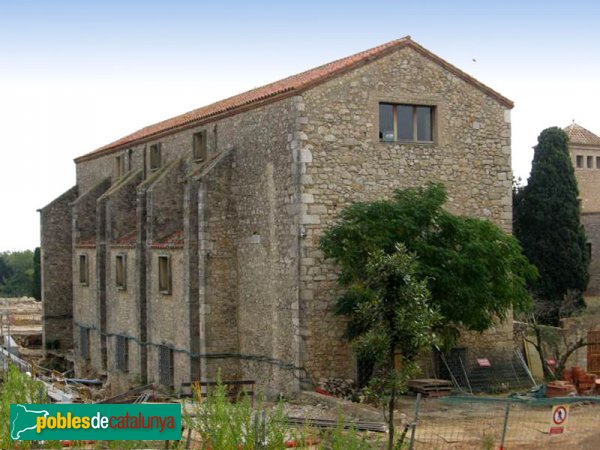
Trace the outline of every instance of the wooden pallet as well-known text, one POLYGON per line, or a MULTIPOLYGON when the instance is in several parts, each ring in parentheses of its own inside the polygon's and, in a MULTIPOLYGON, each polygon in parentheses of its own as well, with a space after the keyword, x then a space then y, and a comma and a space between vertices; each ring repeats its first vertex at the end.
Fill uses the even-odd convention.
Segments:
POLYGON ((408 382, 408 387, 410 391, 422 394, 427 397, 441 397, 450 395, 452 387, 452 383, 448 380, 432 379, 415 379, 408 382))

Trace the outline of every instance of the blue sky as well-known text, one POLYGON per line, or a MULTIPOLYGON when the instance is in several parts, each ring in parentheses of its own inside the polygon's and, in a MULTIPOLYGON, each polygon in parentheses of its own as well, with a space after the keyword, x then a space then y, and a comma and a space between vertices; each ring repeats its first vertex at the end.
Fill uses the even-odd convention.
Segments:
POLYGON ((154 122, 292 74, 406 35, 514 101, 513 114, 513 166, 516 174, 526 179, 537 134, 550 125, 568 126, 572 119, 600 135, 600 30, 600 5, 592 2, 525 2, 505 1, 488 4, 482 1, 376 2, 195 2, 171 1, 117 2, 108 0, 103 2, 36 1, 0 2, 0 128, 3 145, 0 172, 0 193, 3 205, 0 226, 0 251, 32 248, 40 243, 37 210, 75 183, 73 158, 154 122))

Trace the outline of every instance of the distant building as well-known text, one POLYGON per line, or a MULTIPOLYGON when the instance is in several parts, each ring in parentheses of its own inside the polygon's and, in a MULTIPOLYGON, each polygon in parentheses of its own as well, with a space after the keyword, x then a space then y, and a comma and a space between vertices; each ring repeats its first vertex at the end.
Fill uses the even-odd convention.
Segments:
MULTIPOLYGON (((512 102, 406 37, 287 78, 145 128, 76 159, 77 185, 41 210, 44 325, 44 341, 64 349, 73 348, 77 377, 89 370, 107 374, 114 386, 144 379, 179 388, 197 379, 214 379, 220 368, 223 378, 252 378, 271 392, 294 391, 323 377, 357 377, 356 361, 343 337, 345 321, 332 313, 338 273, 318 248, 319 237, 350 202, 382 199, 398 188, 421 186, 432 181, 445 183, 449 194, 448 208, 454 213, 489 219, 508 231, 512 230, 510 111, 512 102)), ((470 361, 496 347, 512 353, 512 324, 508 322, 487 333, 466 339, 470 361)))
POLYGON ((590 279, 585 297, 600 297, 600 137, 574 123, 564 129, 569 138, 569 148, 578 184, 581 207, 581 220, 586 232, 588 240, 587 246, 591 256, 590 273, 590 279))

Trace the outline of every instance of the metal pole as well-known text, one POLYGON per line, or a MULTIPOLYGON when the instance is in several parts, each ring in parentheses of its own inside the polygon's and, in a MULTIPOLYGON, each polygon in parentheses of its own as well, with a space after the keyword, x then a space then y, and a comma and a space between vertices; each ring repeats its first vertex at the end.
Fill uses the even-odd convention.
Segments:
POLYGON ((472 388, 466 371, 461 357, 459 355, 459 361, 465 377, 470 393, 473 394, 472 388))
POLYGON ((418 393, 417 396, 415 407, 415 413, 413 422, 411 425, 411 434, 409 446, 409 450, 413 450, 414 446, 416 431, 417 423, 418 425, 420 407, 421 397, 421 393, 418 393))
POLYGON ((501 441, 500 445, 499 450, 504 450, 505 439, 508 427, 508 423, 509 413, 511 403, 509 400, 506 404, 504 419, 503 430, 502 429, 501 441))

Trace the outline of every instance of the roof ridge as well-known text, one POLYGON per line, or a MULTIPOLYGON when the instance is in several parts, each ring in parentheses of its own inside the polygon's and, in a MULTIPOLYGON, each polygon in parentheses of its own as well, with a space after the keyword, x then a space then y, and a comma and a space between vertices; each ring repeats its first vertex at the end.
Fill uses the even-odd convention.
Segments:
POLYGON ((75 159, 76 163, 87 161, 119 150, 136 143, 141 143, 157 137, 176 129, 199 125, 214 120, 218 117, 236 114, 262 105, 269 101, 276 101, 305 90, 388 54, 399 48, 409 46, 422 55, 435 62, 494 98, 511 109, 514 104, 500 94, 413 41, 409 35, 366 50, 324 64, 250 90, 184 113, 142 128, 113 142, 75 159))

